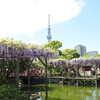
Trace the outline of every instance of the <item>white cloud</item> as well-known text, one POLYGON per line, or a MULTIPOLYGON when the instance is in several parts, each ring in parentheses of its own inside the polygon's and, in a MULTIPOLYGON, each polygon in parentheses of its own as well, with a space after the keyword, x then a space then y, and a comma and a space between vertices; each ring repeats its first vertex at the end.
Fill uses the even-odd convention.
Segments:
POLYGON ((75 0, 0 0, 0 35, 5 35, 3 36, 12 35, 20 34, 29 33, 29 34, 40 30, 45 27, 47 27, 48 23, 48 14, 50 14, 51 25, 56 23, 64 21, 72 18, 76 16, 80 13, 81 9, 85 4, 84 2, 79 0, 77 3, 75 0))
POLYGON ((34 36, 35 35, 31 32, 27 34, 28 39, 29 38, 33 38, 34 36))
POLYGON ((29 41, 27 43, 37 44, 41 44, 40 43, 39 41, 29 41))
POLYGON ((39 38, 41 36, 36 35, 32 32, 28 32, 30 33, 27 33, 27 37, 29 38, 38 37, 39 38))

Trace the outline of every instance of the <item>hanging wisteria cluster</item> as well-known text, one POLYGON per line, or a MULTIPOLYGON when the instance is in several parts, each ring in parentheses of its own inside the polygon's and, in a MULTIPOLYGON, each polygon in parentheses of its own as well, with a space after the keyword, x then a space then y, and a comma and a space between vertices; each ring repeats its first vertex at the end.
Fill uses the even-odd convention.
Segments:
POLYGON ((52 58, 54 58, 58 56, 58 52, 50 51, 50 49, 40 48, 26 48, 25 49, 26 45, 22 47, 22 46, 19 48, 18 48, 15 46, 11 47, 13 48, 6 46, 8 45, 0 44, 0 60, 4 59, 5 60, 13 60, 19 58, 17 57, 22 58, 24 59, 25 57, 28 58, 36 57, 49 58, 47 59, 52 58))
POLYGON ((63 69, 66 68, 72 68, 77 67, 79 69, 81 67, 87 67, 88 66, 93 67, 100 68, 100 58, 94 57, 92 58, 78 58, 70 60, 61 60, 59 59, 55 61, 56 60, 52 61, 49 61, 48 64, 49 66, 53 66, 55 68, 59 68, 59 66, 63 68, 63 69))
POLYGON ((48 63, 48 67, 50 68, 48 68, 51 73, 51 69, 55 69, 55 71, 61 74, 62 74, 62 73, 66 68, 67 66, 66 65, 68 62, 68 60, 61 59, 57 59, 53 61, 49 61, 48 63))
POLYGON ((48 65, 51 65, 55 67, 55 68, 59 66, 66 66, 66 64, 70 61, 66 60, 62 60, 58 59, 57 60, 51 61, 48 62, 48 65))
MULTIPOLYGON (((54 58, 58 56, 58 52, 51 50, 47 48, 42 47, 44 46, 39 46, 32 44, 28 44, 24 43, 21 41, 15 41, 12 39, 2 39, 4 40, 0 40, 0 70, 1 72, 6 69, 10 68, 11 70, 10 72, 12 72, 12 67, 14 70, 17 65, 16 64, 16 63, 21 60, 22 60, 26 63, 27 67, 32 66, 33 61, 35 58, 40 60, 43 61, 43 59, 47 59, 47 60, 51 58, 54 58), (7 63, 5 62, 9 62, 9 66, 5 64, 7 63)), ((43 63, 45 63, 44 61, 43 63)))
POLYGON ((83 67, 88 66, 90 66, 93 67, 91 66, 98 67, 99 69, 100 65, 100 58, 94 57, 92 58, 82 58, 72 59, 70 62, 72 66, 83 67))

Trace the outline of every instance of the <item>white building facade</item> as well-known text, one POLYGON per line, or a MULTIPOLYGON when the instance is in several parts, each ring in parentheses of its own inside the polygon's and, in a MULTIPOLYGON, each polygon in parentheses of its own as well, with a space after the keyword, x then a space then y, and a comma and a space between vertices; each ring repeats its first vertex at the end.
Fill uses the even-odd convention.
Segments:
POLYGON ((98 51, 89 51, 87 52, 89 56, 94 56, 98 54, 98 51))

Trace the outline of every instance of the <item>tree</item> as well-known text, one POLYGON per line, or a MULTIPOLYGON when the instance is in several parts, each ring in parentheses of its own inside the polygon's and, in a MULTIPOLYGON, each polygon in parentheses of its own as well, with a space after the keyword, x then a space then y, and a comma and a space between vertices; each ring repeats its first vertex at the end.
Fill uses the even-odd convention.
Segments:
POLYGON ((84 54, 84 58, 90 58, 89 54, 86 52, 84 54))
POLYGON ((93 57, 100 57, 100 54, 98 54, 93 57))
POLYGON ((48 96, 47 83, 47 73, 48 63, 47 63, 50 58, 56 58, 58 56, 58 52, 57 51, 48 49, 49 48, 39 47, 41 48, 37 48, 39 49, 35 51, 34 54, 35 56, 36 54, 36 56, 41 63, 45 66, 46 76, 45 74, 45 78, 46 92, 46 100, 48 100, 48 96))
POLYGON ((48 47, 54 50, 58 50, 61 46, 62 48, 62 43, 59 41, 54 40, 52 41, 51 41, 44 45, 46 47, 48 47))
POLYGON ((80 55, 77 51, 76 49, 64 49, 62 52, 64 58, 66 58, 68 60, 75 58, 79 58, 80 56, 80 55))

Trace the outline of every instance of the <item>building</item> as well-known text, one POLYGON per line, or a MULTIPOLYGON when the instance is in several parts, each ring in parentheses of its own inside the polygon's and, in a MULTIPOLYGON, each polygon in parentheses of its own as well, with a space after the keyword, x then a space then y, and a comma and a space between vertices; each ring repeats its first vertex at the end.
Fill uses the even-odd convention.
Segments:
POLYGON ((98 54, 98 51, 89 51, 87 52, 89 56, 94 56, 98 54))
POLYGON ((86 51, 86 47, 82 45, 79 45, 75 46, 75 48, 80 55, 80 56, 84 56, 84 54, 86 51))

